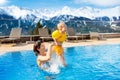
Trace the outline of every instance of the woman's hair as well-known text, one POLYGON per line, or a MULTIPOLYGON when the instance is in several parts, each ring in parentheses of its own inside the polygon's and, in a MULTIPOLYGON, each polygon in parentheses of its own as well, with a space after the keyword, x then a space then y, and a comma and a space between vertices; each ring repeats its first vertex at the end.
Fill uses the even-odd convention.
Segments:
POLYGON ((33 47, 33 51, 34 51, 36 56, 39 54, 41 53, 37 50, 40 48, 41 44, 42 43, 44 42, 40 39, 41 40, 36 41, 33 47))

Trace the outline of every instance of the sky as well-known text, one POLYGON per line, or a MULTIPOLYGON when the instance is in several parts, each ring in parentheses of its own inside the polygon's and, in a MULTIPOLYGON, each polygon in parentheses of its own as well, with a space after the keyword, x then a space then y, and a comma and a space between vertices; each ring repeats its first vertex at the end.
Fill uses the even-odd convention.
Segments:
POLYGON ((78 8, 88 6, 95 8, 110 8, 118 6, 120 6, 120 0, 0 0, 0 6, 3 6, 1 7, 5 6, 9 6, 14 5, 19 7, 23 7, 31 9, 39 9, 44 8, 42 9, 47 9, 52 8, 50 9, 55 9, 64 8, 62 7, 67 6, 73 8, 78 8))

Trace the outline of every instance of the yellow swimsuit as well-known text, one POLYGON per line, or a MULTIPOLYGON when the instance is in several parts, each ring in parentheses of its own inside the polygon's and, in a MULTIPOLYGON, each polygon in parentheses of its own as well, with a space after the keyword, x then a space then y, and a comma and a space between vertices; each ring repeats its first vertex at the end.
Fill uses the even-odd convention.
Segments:
MULTIPOLYGON (((66 40, 66 33, 61 33, 57 30, 52 33, 52 38, 55 38, 58 42, 62 42, 66 40)), ((59 46, 53 46, 53 50, 59 55, 61 55, 62 54, 64 49, 63 48, 61 45, 59 46)))

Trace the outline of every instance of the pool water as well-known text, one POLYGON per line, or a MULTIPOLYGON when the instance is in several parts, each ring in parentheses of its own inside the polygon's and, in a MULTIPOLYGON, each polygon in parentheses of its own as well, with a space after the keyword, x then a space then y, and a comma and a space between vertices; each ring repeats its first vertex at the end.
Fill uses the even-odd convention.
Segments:
POLYGON ((29 51, 11 52, 6 53, 8 54, 0 55, 0 80, 120 80, 120 46, 119 44, 115 44, 113 45, 106 45, 88 46, 82 46, 65 48, 64 52, 65 56, 65 59, 67 63, 67 67, 65 67, 59 68, 60 72, 56 74, 54 73, 46 72, 37 67, 36 60, 36 56, 35 56, 33 51, 29 51))

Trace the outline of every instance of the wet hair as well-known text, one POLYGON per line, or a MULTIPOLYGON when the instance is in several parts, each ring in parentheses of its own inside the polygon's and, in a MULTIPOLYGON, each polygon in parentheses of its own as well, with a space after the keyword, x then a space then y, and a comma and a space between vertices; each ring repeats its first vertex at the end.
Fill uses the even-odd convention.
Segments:
POLYGON ((41 43, 42 43, 44 42, 40 39, 41 40, 36 41, 33 47, 33 51, 34 51, 36 56, 39 56, 37 55, 41 53, 37 50, 40 49, 41 43))

